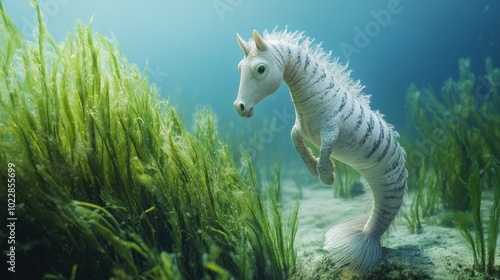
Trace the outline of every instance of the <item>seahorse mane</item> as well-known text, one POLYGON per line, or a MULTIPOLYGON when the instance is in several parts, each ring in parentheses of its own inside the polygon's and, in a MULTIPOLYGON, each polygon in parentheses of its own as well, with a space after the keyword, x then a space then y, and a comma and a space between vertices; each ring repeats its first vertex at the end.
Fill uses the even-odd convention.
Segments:
POLYGON ((362 104, 369 108, 370 96, 363 93, 364 86, 362 86, 359 80, 353 80, 350 76, 352 70, 347 70, 348 64, 341 64, 338 57, 331 59, 332 51, 325 52, 322 47, 322 43, 317 44, 313 44, 314 40, 303 33, 305 32, 297 31, 289 32, 286 27, 284 30, 278 31, 276 27, 270 32, 266 29, 263 34, 264 40, 272 41, 274 40, 288 43, 295 45, 304 50, 313 57, 334 76, 337 82, 362 104))

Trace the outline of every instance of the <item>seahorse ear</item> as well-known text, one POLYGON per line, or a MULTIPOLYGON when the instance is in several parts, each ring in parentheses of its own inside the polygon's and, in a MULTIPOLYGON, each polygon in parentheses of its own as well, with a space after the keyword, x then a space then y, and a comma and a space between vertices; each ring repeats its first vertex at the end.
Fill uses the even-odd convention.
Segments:
POLYGON ((253 35, 254 41, 258 50, 265 51, 266 49, 266 45, 264 40, 256 30, 254 28, 253 33, 253 35))
POLYGON ((241 49, 244 51, 245 55, 245 56, 249 53, 250 49, 250 48, 249 44, 242 39, 238 33, 236 33, 238 43, 241 49))

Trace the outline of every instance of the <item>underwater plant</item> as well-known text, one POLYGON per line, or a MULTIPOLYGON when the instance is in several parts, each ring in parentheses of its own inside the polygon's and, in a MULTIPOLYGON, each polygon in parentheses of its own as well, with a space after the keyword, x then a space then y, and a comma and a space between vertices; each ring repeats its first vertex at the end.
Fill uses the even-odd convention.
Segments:
POLYGON ((471 212, 457 212, 453 213, 453 218, 458 229, 471 250, 473 257, 474 263, 473 267, 478 271, 490 275, 494 274, 495 253, 496 255, 498 237, 500 228, 500 161, 495 158, 491 158, 491 168, 488 172, 495 178, 493 189, 494 194, 493 203, 489 210, 490 213, 488 217, 486 232, 483 224, 485 219, 482 214, 481 208, 482 196, 482 187, 480 181, 480 170, 476 159, 471 156, 473 164, 468 179, 462 182, 466 187, 471 200, 471 212), (472 227, 467 223, 472 219, 472 227))
POLYGON ((336 172, 343 175, 337 176, 334 183, 334 196, 337 197, 348 198, 352 198, 363 193, 364 191, 364 186, 360 181, 360 177, 359 173, 348 165, 340 161, 334 160, 334 164, 336 168, 336 172))
MULTIPOLYGON (((110 279, 282 279, 292 274, 295 266, 294 240, 297 229, 297 206, 285 211, 280 200, 279 173, 260 193, 255 173, 246 155, 240 165, 236 164, 227 144, 217 134, 217 119, 209 109, 197 110, 194 132, 187 131, 170 103, 160 100, 157 90, 135 66, 127 61, 117 44, 98 34, 92 34, 91 27, 78 23, 74 32, 68 34, 63 44, 57 44, 46 30, 37 1, 31 1, 38 14, 39 33, 35 42, 24 41, 0 2, 0 45, 6 49, 0 55, 0 182, 8 182, 7 168, 15 168, 15 191, 16 241, 15 245, 16 277, 20 279, 110 279)), ((7 194, 4 190, 0 194, 0 208, 7 209, 7 194)), ((6 236, 1 234, 1 245, 6 244, 6 236)))
POLYGON ((500 166, 497 159, 500 152, 498 141, 500 137, 500 91, 500 68, 494 68, 491 58, 485 60, 486 75, 477 76, 472 73, 469 59, 459 59, 459 78, 455 80, 449 79, 443 84, 439 96, 430 88, 419 89, 414 85, 409 86, 407 98, 413 123, 415 140, 404 145, 410 151, 407 166, 411 173, 420 174, 409 178, 409 189, 415 192, 410 210, 405 216, 410 232, 417 232, 421 226, 421 218, 428 218, 442 210, 452 214, 455 225, 467 242, 474 257, 474 268, 478 271, 489 274, 493 273, 493 269, 499 229, 500 186, 498 172, 500 166), (493 204, 490 209, 489 219, 486 222, 480 205, 485 194, 492 194, 493 204), (487 230, 482 224, 488 223, 487 230))
MULTIPOLYGON (((499 155, 500 149, 496 142, 500 135, 500 112, 496 109, 500 104, 500 69, 494 68, 491 59, 486 58, 486 75, 477 77, 470 71, 470 60, 466 59, 459 60, 459 80, 448 79, 442 87, 439 96, 430 88, 418 89, 415 85, 411 85, 407 92, 407 98, 412 126, 415 130, 409 134, 413 134, 414 141, 405 144, 409 151, 407 167, 412 174, 425 174, 424 180, 421 176, 409 176, 409 190, 417 190, 420 194, 414 197, 413 205, 421 208, 423 217, 434 214, 436 210, 442 208, 453 211, 465 211, 471 208, 470 198, 462 181, 464 174, 468 174, 473 167, 470 157, 465 156, 469 149, 481 168, 487 167, 489 163, 485 161, 484 154, 499 155)), ((483 188, 489 189, 491 185, 486 177, 483 188)))
MULTIPOLYGON (((497 108, 500 103, 500 69, 494 68, 491 59, 486 58, 486 75, 477 77, 471 72, 469 59, 459 59, 459 80, 448 79, 442 87, 439 95, 434 92, 432 88, 418 89, 415 85, 411 85, 406 93, 416 140, 409 144, 409 159, 407 167, 414 174, 420 174, 419 168, 425 168, 427 176, 434 176, 437 183, 428 185, 429 193, 433 194, 438 197, 429 199, 441 204, 445 209, 461 211, 471 209, 470 200, 465 187, 462 183, 463 174, 468 174, 472 167, 471 159, 465 156, 468 148, 473 152, 473 156, 479 160, 479 166, 486 166, 483 155, 488 154, 496 155, 500 154, 500 147, 495 143, 500 136, 500 114, 497 108)), ((410 190, 417 184, 410 178, 409 184, 410 190)))
POLYGON ((437 190, 436 175, 433 173, 434 169, 427 169, 424 162, 414 171, 419 172, 412 176, 409 177, 409 184, 412 188, 413 196, 411 203, 407 208, 407 211, 403 212, 402 214, 410 233, 420 233, 422 229, 422 218, 428 218, 436 214, 439 206, 439 195, 436 194, 437 190))

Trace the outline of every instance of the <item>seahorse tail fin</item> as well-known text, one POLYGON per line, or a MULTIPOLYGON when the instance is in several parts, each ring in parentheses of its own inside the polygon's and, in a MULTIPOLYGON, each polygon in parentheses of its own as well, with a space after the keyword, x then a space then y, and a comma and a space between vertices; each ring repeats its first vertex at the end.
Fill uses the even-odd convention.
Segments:
POLYGON ((379 236, 374 236, 363 232, 363 227, 367 220, 351 220, 337 225, 333 227, 326 233, 325 238, 324 249, 330 252, 333 261, 337 267, 347 268, 347 269, 358 272, 362 274, 366 273, 368 269, 381 259, 382 255, 382 248, 379 236))

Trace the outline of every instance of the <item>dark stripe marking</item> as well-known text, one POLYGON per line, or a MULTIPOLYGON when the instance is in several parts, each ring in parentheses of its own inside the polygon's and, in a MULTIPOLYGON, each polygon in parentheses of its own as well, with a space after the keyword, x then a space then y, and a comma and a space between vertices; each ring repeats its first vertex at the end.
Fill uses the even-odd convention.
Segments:
MULTIPOLYGON (((395 184, 401 181, 406 172, 404 172, 405 170, 404 165, 400 165, 402 166, 402 169, 398 178, 397 179, 385 184, 382 185, 386 187, 394 184, 395 184)), ((393 191, 396 189, 392 189, 393 191)))
MULTIPOLYGON (((322 92, 322 96, 326 95, 330 92, 331 88, 332 90, 334 86, 335 85, 331 82, 328 87, 325 88, 322 92)), ((322 98, 324 97, 320 97, 322 98)))
POLYGON ((370 158, 375 152, 379 147, 381 143, 384 138, 384 132, 385 128, 383 125, 381 120, 379 118, 378 124, 379 122, 379 127, 380 131, 378 139, 375 141, 374 145, 370 151, 365 157, 366 158, 370 158))
POLYGON ((347 115, 345 116, 344 117, 343 121, 346 121, 353 113, 355 105, 355 102, 351 102, 351 107, 347 115))
POLYGON ((324 70, 322 70, 323 74, 316 80, 310 85, 310 87, 314 86, 316 84, 321 81, 323 81, 326 77, 326 72, 325 74, 324 70))
POLYGON ((372 132, 374 127, 374 123, 373 114, 370 114, 370 119, 366 126, 368 126, 365 134, 360 141, 358 145, 360 147, 365 144, 365 143, 372 132))
POLYGON ((302 103, 307 101, 313 97, 315 95, 313 94, 308 95, 310 96, 306 96, 308 97, 304 99, 299 101, 295 101, 296 104, 302 103))
POLYGON ((360 127, 362 123, 362 122, 364 119, 365 114, 364 113, 364 107, 362 105, 358 103, 360 107, 360 111, 361 110, 359 117, 358 115, 358 119, 355 129, 354 127, 354 132, 356 132, 360 127))
POLYGON ((376 160, 376 162, 380 162, 384 157, 387 153, 392 142, 392 135, 390 132, 387 138, 387 142, 385 146, 385 148, 382 153, 376 160))
POLYGON ((338 108, 333 111, 333 115, 335 116, 336 115, 345 107, 347 96, 347 95, 344 91, 344 95, 342 96, 341 103, 339 107, 340 108, 338 108))
MULTIPOLYGON (((397 160, 393 161, 392 165, 382 173, 382 177, 383 176, 387 174, 392 171, 400 164, 401 160, 402 153, 400 153, 397 160)), ((398 147, 397 142, 393 142, 394 144, 393 143, 394 148, 393 151, 389 157, 390 158, 392 158, 397 150, 398 150, 398 147)))
POLYGON ((283 63, 284 61, 284 57, 282 53, 283 52, 282 45, 277 45, 279 46, 274 45, 270 45, 275 49, 275 51, 280 57, 283 63))
POLYGON ((304 71, 306 71, 310 63, 310 58, 309 54, 306 54, 306 58, 305 62, 304 71))

